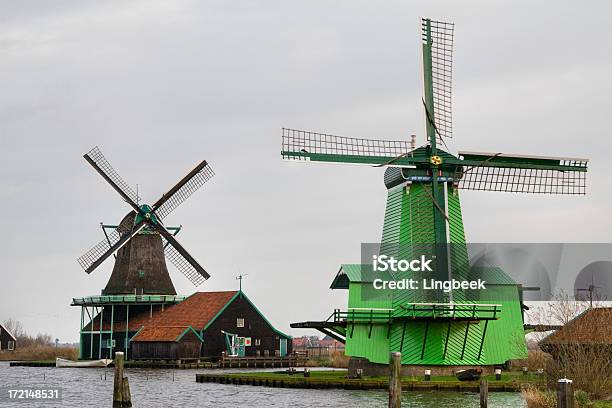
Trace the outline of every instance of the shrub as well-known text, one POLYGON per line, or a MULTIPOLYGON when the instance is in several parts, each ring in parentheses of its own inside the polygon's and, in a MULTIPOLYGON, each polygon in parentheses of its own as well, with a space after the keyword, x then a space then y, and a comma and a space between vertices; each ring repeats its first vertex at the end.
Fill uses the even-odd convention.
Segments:
POLYGON ((574 397, 577 404, 578 408, 588 408, 590 404, 589 396, 587 392, 580 390, 578 390, 574 392, 574 397))
POLYGON ((337 368, 348 368, 349 361, 349 357, 345 355, 343 351, 334 351, 331 355, 331 366, 337 368))
POLYGON ((541 390, 534 386, 530 385, 522 390, 522 395, 526 402, 528 408, 556 408, 557 403, 556 398, 555 392, 548 390, 541 390))

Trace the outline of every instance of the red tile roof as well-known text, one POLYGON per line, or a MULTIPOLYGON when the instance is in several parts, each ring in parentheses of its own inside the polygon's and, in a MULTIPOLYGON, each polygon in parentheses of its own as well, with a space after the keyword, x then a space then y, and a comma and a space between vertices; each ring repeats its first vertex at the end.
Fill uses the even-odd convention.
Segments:
POLYGON ((133 339, 133 341, 144 342, 156 341, 167 342, 172 342, 177 341, 178 337, 190 328, 187 326, 154 326, 146 325, 133 339))
MULTIPOLYGON (((149 310, 134 315, 130 314, 129 321, 129 331, 135 331, 142 327, 151 325, 168 327, 179 326, 185 327, 190 326, 197 331, 202 330, 210 320, 212 320, 216 315, 237 293, 237 291, 220 291, 216 292, 196 292, 180 303, 166 307, 162 313, 157 305, 154 311, 151 319, 149 310)), ((113 325, 114 331, 125 331, 125 321, 115 321, 113 325)), ((93 330, 98 332, 100 325, 99 313, 94 319, 93 324, 93 330)), ((102 326, 104 330, 110 330, 110 322, 107 318, 103 318, 102 326)), ((84 330, 90 330, 90 324, 87 324, 84 330)))
POLYGON ((180 303, 167 308, 164 312, 154 313, 153 318, 144 322, 144 328, 134 337, 134 341, 141 342, 157 342, 176 341, 179 336, 189 327, 199 331, 205 327, 237 293, 237 291, 226 291, 222 292, 197 292, 180 303))
POLYGON ((218 292, 197 292, 192 295, 180 303, 167 308, 163 313, 154 314, 152 319, 145 323, 146 326, 191 326, 197 331, 202 330, 217 314, 237 293, 237 291, 222 291, 218 292))

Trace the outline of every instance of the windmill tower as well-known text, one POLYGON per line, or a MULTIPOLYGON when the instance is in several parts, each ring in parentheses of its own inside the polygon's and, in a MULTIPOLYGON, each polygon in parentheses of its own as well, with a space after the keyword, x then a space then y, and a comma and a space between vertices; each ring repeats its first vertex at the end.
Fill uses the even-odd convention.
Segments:
POLYGON ((101 295, 73 299, 72 306, 81 306, 80 359, 112 358, 116 351, 128 352, 130 337, 134 335, 143 321, 152 316, 154 312, 184 300, 184 296, 177 295, 166 265, 166 258, 197 287, 210 276, 203 268, 174 237, 180 228, 164 226, 163 219, 175 209, 215 174, 205 160, 200 163, 152 205, 140 204, 140 198, 119 175, 110 164, 96 146, 84 156, 85 160, 100 174, 132 209, 116 226, 103 225, 105 238, 76 260, 87 273, 91 273, 115 253, 115 263, 109 280, 101 295), (108 228, 113 231, 109 234, 105 233, 108 228))
MULTIPOLYGON (((520 286, 499 268, 470 266, 459 197, 460 190, 475 190, 543 194, 586 194, 587 159, 517 155, 501 153, 461 152, 452 155, 445 142, 452 137, 452 70, 453 24, 422 19, 422 45, 424 84, 424 107, 427 143, 419 148, 407 140, 381 140, 352 138, 292 129, 283 129, 281 154, 284 159, 336 163, 347 163, 385 167, 384 182, 387 189, 387 199, 380 250, 381 254, 407 259, 424 253, 433 259, 434 273, 426 277, 446 280, 471 281, 479 278, 488 281, 487 290, 462 289, 449 291, 425 289, 388 291, 381 297, 363 295, 372 292, 372 268, 364 263, 342 265, 332 284, 332 289, 349 289, 349 302, 347 311, 336 310, 328 321, 295 323, 291 327, 311 327, 345 341, 347 355, 374 363, 388 364, 389 351, 401 351, 403 364, 458 366, 503 364, 508 360, 525 356, 520 286)), ((398 273, 393 279, 426 278, 422 273, 398 273)))

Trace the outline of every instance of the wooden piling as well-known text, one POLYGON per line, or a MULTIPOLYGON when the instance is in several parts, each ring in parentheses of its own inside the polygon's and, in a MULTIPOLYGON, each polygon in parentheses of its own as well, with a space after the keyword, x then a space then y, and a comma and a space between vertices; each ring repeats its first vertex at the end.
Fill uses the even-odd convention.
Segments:
POLYGON ((129 388, 129 383, 127 378, 124 378, 124 352, 115 352, 115 362, 114 360, 115 368, 113 396, 113 407, 115 408, 132 407, 131 400, 131 394, 129 388))
POLYGON ((129 385, 129 381, 127 377, 124 377, 122 382, 123 392, 123 407, 130 407, 132 406, 131 401, 131 393, 129 385))
POLYGON ((488 382, 486 379, 482 378, 480 381, 479 389, 480 393, 480 408, 487 408, 488 404, 488 382))
POLYGON ((564 377, 563 379, 558 380, 557 385, 557 408, 574 408, 574 401, 573 384, 572 386, 573 381, 564 377))
POLYGON ((390 362, 389 366, 390 370, 389 385, 389 401, 388 408, 400 408, 401 406, 401 370, 401 352, 392 352, 390 358, 390 362))

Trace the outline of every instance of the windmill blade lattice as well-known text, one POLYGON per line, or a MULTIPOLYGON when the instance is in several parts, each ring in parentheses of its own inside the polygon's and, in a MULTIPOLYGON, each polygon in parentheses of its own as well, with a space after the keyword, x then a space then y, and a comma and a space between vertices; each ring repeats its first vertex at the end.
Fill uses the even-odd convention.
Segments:
MULTIPOLYGON (((282 157, 289 160, 314 160, 313 155, 329 155, 351 157, 356 159, 352 162, 359 163, 359 158, 382 158, 386 160, 390 160, 406 154, 411 151, 410 142, 405 141, 380 140, 345 137, 327 134, 293 129, 283 128, 282 139, 282 157)), ((326 157, 328 161, 332 161, 330 157, 326 157)), ((364 160, 363 163, 370 163, 364 160)))
POLYGON ((101 241, 84 254, 77 259, 78 262, 83 269, 88 272, 91 272, 90 268, 95 264, 100 262, 101 258, 127 234, 133 235, 143 228, 144 224, 134 230, 134 220, 136 216, 136 211, 131 211, 113 231, 108 236, 108 237, 101 241))
POLYGON ((422 19, 422 31, 423 41, 427 44, 427 26, 429 22, 431 32, 431 68, 433 87, 433 99, 434 107, 433 118, 436 129, 436 135, 438 142, 443 143, 441 137, 452 138, 452 70, 454 23, 451 23, 422 19))
POLYGON ((481 153, 459 153, 468 159, 485 158, 481 164, 459 170, 456 177, 459 181, 459 188, 469 190, 512 192, 542 194, 557 194, 580 195, 586 194, 586 173, 588 160, 571 158, 548 158, 533 156, 515 156, 499 154, 481 153))
POLYGON ((167 193, 162 196, 153 206, 153 210, 159 219, 163 219, 203 185, 214 176, 214 170, 204 161, 193 170, 167 193))
POLYGON ((199 272, 193 264, 189 261, 171 244, 162 236, 164 251, 166 258, 186 277, 196 286, 198 286, 210 277, 204 270, 205 275, 199 272))
POLYGON ((83 156, 89 161, 92 161, 97 171, 101 171, 103 176, 111 183, 115 189, 119 189, 120 194, 124 195, 132 201, 131 205, 138 204, 139 202, 139 197, 125 181, 121 177, 110 164, 97 146, 95 147, 83 156))

